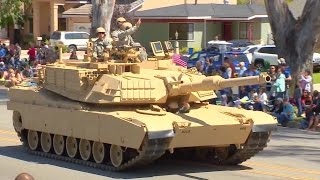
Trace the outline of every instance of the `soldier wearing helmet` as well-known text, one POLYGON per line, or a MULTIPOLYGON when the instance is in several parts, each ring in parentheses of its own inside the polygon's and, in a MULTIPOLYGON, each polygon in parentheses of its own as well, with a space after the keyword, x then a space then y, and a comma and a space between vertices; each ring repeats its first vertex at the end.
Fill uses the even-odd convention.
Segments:
MULTIPOLYGON (((131 45, 129 44, 130 40, 129 39, 133 40, 132 39, 131 35, 137 31, 141 24, 141 19, 139 19, 136 24, 136 25, 132 27, 132 24, 128 22, 122 22, 120 25, 120 29, 113 31, 111 35, 114 42, 115 42, 115 46, 120 47, 122 47, 126 45, 131 45)), ((130 42, 133 43, 133 41, 130 42)))
POLYGON ((104 61, 104 52, 108 51, 107 50, 112 48, 112 46, 111 41, 106 38, 106 32, 104 28, 103 27, 99 27, 98 29, 97 27, 98 38, 94 43, 93 54, 93 58, 98 61, 104 61))
POLYGON ((120 18, 117 18, 116 22, 117 21, 118 28, 120 28, 121 24, 127 21, 126 20, 126 19, 122 17, 118 17, 120 18))

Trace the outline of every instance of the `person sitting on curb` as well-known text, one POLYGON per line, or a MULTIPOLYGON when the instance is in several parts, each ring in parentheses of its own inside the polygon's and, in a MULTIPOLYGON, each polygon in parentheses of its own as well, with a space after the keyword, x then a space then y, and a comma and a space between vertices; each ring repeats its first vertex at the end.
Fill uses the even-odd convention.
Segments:
POLYGON ((279 113, 281 114, 277 116, 278 122, 279 123, 284 127, 286 127, 288 122, 293 120, 294 115, 294 111, 293 107, 290 103, 288 98, 286 96, 283 100, 283 112, 279 113))

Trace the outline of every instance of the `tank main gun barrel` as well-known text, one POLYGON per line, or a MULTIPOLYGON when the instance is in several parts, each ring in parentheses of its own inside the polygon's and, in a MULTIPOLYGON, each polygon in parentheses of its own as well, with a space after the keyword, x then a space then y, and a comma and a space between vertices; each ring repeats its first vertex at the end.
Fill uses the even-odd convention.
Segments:
POLYGON ((178 88, 178 94, 184 94, 199 91, 219 90, 230 87, 244 86, 249 85, 263 84, 269 82, 270 82, 271 78, 268 74, 262 74, 258 76, 243 77, 237 78, 225 79, 220 76, 212 76, 204 78, 202 81, 190 82, 180 84, 178 88))

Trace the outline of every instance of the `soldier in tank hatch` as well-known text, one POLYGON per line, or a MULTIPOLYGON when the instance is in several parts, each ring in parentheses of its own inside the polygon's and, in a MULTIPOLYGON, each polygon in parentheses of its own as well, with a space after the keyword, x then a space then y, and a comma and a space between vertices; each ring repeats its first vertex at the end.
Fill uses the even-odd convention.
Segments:
POLYGON ((120 29, 116 30, 112 32, 111 36, 114 42, 114 45, 117 47, 122 47, 126 45, 128 45, 128 38, 129 34, 131 38, 132 39, 131 35, 137 31, 141 24, 141 20, 139 19, 135 25, 136 26, 130 27, 130 26, 129 22, 125 22, 120 25, 120 29))
POLYGON ((104 55, 108 50, 112 48, 112 42, 108 39, 106 37, 106 32, 104 28, 103 27, 99 27, 98 29, 97 27, 98 38, 94 43, 93 52, 93 56, 94 60, 101 62, 104 61, 104 55))

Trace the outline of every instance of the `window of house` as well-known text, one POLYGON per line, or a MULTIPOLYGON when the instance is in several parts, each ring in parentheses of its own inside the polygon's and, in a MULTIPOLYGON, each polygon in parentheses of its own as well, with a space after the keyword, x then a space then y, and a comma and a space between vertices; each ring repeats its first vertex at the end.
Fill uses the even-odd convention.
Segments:
POLYGON ((33 18, 29 18, 29 33, 33 33, 33 18))
POLYGON ((239 25, 239 39, 248 39, 248 23, 246 22, 240 22, 239 25))
POLYGON ((178 32, 178 40, 194 40, 194 23, 169 23, 169 40, 176 40, 175 33, 178 32))

